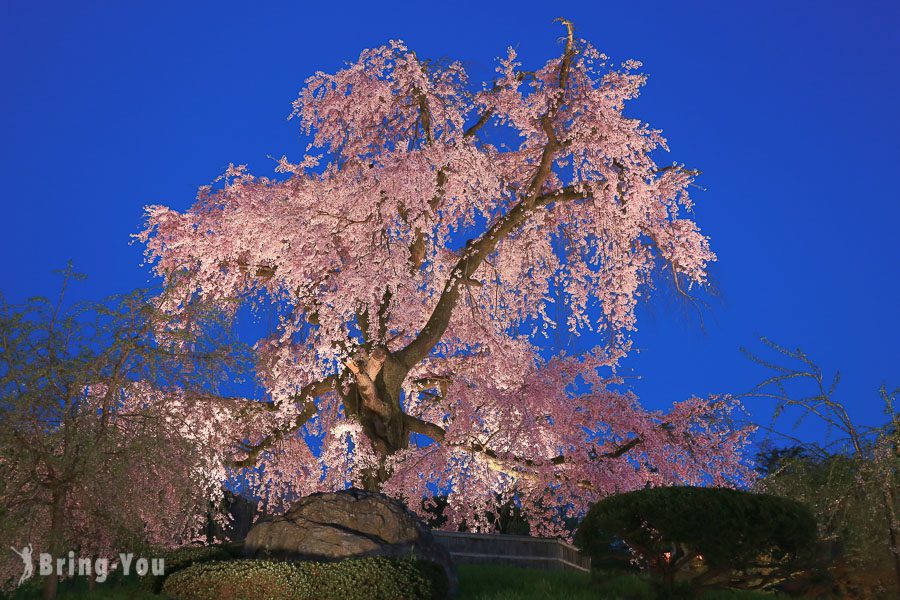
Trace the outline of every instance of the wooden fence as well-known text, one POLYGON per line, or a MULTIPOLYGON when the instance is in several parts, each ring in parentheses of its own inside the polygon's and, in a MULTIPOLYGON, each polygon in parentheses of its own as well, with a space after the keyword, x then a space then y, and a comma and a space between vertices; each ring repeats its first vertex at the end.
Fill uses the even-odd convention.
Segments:
POLYGON ((434 530, 433 534, 437 540, 447 548, 455 562, 462 564, 497 564, 524 567, 567 570, 590 571, 590 558, 582 555, 577 548, 561 540, 517 535, 483 534, 434 530))

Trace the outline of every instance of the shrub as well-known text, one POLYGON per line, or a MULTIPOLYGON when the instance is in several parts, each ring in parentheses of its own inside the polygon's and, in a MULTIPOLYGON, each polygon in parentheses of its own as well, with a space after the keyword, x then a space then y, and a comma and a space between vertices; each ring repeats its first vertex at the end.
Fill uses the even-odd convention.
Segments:
POLYGON ((449 581, 444 567, 436 563, 430 561, 409 559, 405 562, 412 563, 419 573, 429 584, 429 589, 427 598, 434 600, 443 600, 449 596, 449 581))
POLYGON ((156 594, 160 593, 166 578, 192 565, 206 562, 230 560, 234 556, 232 551, 222 546, 191 546, 160 552, 159 554, 164 560, 164 575, 156 576, 148 574, 141 578, 141 584, 147 589, 156 594))
POLYGON ((607 497, 592 507, 577 531, 576 542, 588 555, 608 559, 610 546, 621 540, 632 550, 634 560, 669 591, 673 591, 677 579, 695 587, 762 587, 780 580, 812 552, 816 539, 816 523, 810 511, 798 502, 778 497, 721 488, 670 487, 648 489, 607 497))
POLYGON ((302 562, 298 563, 255 560, 243 560, 201 563, 185 568, 166 579, 162 591, 173 600, 436 600, 446 597, 447 583, 443 570, 433 568, 431 564, 407 559, 394 560, 378 557, 345 560, 332 563, 302 562))

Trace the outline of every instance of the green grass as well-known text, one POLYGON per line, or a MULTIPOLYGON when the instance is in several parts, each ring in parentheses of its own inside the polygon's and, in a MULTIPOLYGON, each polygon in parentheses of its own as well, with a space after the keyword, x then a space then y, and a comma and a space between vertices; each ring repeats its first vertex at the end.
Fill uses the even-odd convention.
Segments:
POLYGON ((747 591, 727 590, 716 590, 707 592, 703 597, 703 600, 770 600, 784 598, 788 597, 778 594, 769 594, 762 592, 747 591))
MULTIPOLYGON (((550 571, 499 566, 463 565, 458 567, 460 586, 459 600, 656 600, 660 599, 654 587, 646 578, 630 573, 611 573, 593 580, 586 574, 569 571, 550 571)), ((705 593, 700 600, 776 600, 779 596, 756 592, 722 590, 705 593)))
MULTIPOLYGON (((488 565, 459 565, 458 570, 460 591, 458 600, 658 600, 652 585, 644 578, 635 574, 611 573, 593 580, 588 574, 570 571, 552 571, 488 565)), ((117 581, 112 578, 107 583, 97 584, 94 593, 89 592, 85 581, 67 582, 60 587, 60 600, 165 600, 162 596, 153 595, 132 578, 117 581)), ((776 600, 779 596, 755 592, 721 590, 704 594, 701 600, 776 600)), ((40 598, 39 587, 29 586, 8 598, 12 600, 30 600, 40 598)))
POLYGON ((532 569, 521 569, 512 567, 481 565, 461 565, 457 568, 460 584, 459 600, 552 600, 563 599, 580 600, 597 600, 597 592, 592 588, 589 574, 567 571, 551 571, 532 569))
MULTIPOLYGON (((111 575, 107 581, 101 584, 96 584, 93 592, 89 590, 86 579, 82 578, 60 583, 58 598, 62 600, 165 600, 160 596, 154 595, 133 578, 123 579, 111 575)), ((36 600, 42 597, 39 578, 35 578, 9 596, 0 594, 0 598, 11 600, 36 600)))

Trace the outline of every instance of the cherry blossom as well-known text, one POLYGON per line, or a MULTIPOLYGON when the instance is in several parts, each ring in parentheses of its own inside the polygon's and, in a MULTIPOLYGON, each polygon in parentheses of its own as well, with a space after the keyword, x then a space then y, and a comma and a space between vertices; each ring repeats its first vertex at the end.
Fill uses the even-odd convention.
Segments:
MULTIPOLYGON (((693 219, 689 191, 697 173, 678 164, 659 166, 651 156, 669 150, 660 132, 624 112, 646 81, 635 60, 616 66, 564 22, 567 33, 561 55, 528 72, 513 49, 498 60, 495 81, 473 87, 461 63, 422 60, 400 40, 366 51, 340 71, 310 76, 295 102, 293 116, 310 142, 298 163, 282 157, 275 177, 255 177, 242 166, 231 166, 219 181, 200 190, 195 204, 184 213, 162 206, 147 207, 147 228, 138 235, 155 270, 183 298, 200 298, 230 308, 262 298, 281 307, 277 331, 257 343, 258 375, 265 388, 266 424, 242 437, 228 464, 275 509, 308 491, 358 485, 384 490, 418 507, 418 497, 449 492, 448 525, 488 526, 479 517, 499 494, 519 499, 539 531, 559 535, 562 515, 577 513, 606 493, 674 482, 732 484, 745 476, 741 453, 749 432, 725 426, 734 403, 724 398, 679 401, 668 414, 645 410, 615 377, 615 368, 631 347, 637 301, 651 291, 654 274, 667 273, 682 293, 706 282, 708 264, 716 258, 693 219), (542 359, 542 338, 557 326, 600 340, 590 354, 542 359)), ((172 302, 166 309, 176 318, 184 302, 172 302)))

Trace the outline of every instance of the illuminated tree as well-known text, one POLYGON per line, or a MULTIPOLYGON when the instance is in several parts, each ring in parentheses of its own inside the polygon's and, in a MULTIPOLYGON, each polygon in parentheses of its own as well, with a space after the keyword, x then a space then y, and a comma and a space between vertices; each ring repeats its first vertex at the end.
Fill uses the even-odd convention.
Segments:
MULTIPOLYGON (((479 89, 470 87, 463 65, 422 60, 399 40, 364 52, 343 70, 310 76, 295 103, 294 115, 312 141, 298 164, 281 158, 278 178, 255 178, 242 167, 230 167, 219 185, 203 188, 194 207, 182 213, 160 206, 149 207, 147 228, 139 235, 156 270, 181 299, 199 298, 235 310, 239 300, 268 299, 280 308, 277 331, 256 345, 270 423, 236 447, 232 467, 249 469, 250 483, 273 504, 313 490, 358 484, 412 500, 438 488, 449 491, 448 527, 465 520, 472 526, 501 497, 516 496, 545 534, 559 531, 559 505, 577 513, 602 494, 660 483, 712 481, 721 485, 741 476, 740 452, 748 433, 726 427, 730 401, 688 399, 665 414, 643 410, 633 395, 612 390, 615 364, 628 352, 638 299, 650 290, 654 274, 667 273, 680 292, 706 281, 707 265, 716 258, 694 221, 683 215, 693 207, 687 191, 697 173, 678 165, 658 166, 650 154, 667 146, 660 132, 622 112, 646 81, 635 60, 615 67, 589 43, 575 38, 572 24, 563 20, 567 33, 561 55, 534 71, 523 70, 514 49, 498 61, 496 80, 479 89), (587 355, 541 359, 541 337, 557 326, 577 334, 599 332, 604 342, 587 355), (557 297, 565 304, 565 323, 555 323, 547 308, 557 297)), ((172 301, 164 309, 177 318, 184 304, 172 301)))

